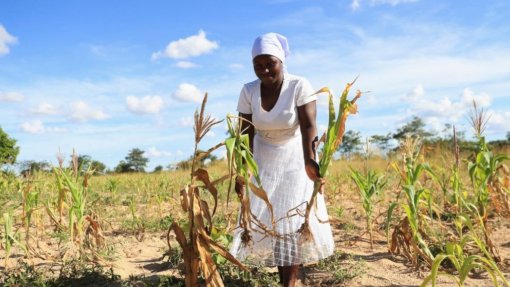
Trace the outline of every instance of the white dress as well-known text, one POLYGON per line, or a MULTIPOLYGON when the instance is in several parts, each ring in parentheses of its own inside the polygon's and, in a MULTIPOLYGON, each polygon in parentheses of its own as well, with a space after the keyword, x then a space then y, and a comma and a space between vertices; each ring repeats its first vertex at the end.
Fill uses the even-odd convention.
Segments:
MULTIPOLYGON (((326 222, 328 218, 324 198, 320 193, 317 198, 317 210, 312 209, 309 222, 313 240, 303 243, 298 232, 303 223, 306 204, 310 199, 313 191, 313 182, 308 178, 304 166, 303 153, 297 107, 317 99, 313 95, 314 91, 308 81, 301 77, 285 74, 281 92, 276 104, 270 111, 262 109, 260 91, 261 81, 257 80, 244 85, 239 100, 237 110, 241 113, 252 115, 252 120, 255 126, 254 147, 254 157, 258 165, 261 183, 273 207, 276 224, 275 231, 284 237, 273 237, 265 234, 254 225, 251 226, 253 239, 247 246, 241 240, 242 229, 238 228, 234 231, 233 243, 230 251, 236 258, 249 264, 262 264, 268 266, 286 266, 304 264, 318 261, 331 255, 334 251, 334 242, 330 225, 326 222)), ((266 226, 271 227, 270 213, 265 202, 254 195, 250 193, 250 207, 253 214, 266 226)))

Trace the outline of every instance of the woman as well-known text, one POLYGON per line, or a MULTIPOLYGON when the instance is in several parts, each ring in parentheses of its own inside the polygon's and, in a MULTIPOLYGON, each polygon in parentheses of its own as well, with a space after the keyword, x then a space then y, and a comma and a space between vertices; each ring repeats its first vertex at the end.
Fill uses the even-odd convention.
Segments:
MULTIPOLYGON (((256 38, 252 50, 252 61, 255 74, 258 79, 244 85, 239 100, 237 109, 241 117, 253 122, 254 126, 245 124, 250 140, 250 145, 259 168, 259 174, 263 188, 266 192, 273 207, 276 222, 275 231, 281 236, 269 236, 252 224, 252 242, 246 246, 241 239, 241 230, 236 230, 231 253, 238 258, 249 263, 261 263, 267 266, 278 266, 281 283, 285 286, 294 286, 297 276, 299 265, 317 261, 331 255, 334 250, 334 243, 330 226, 327 222, 328 217, 323 196, 319 195, 317 209, 311 213, 310 226, 314 239, 305 243, 300 238, 298 231, 304 221, 304 212, 313 190, 313 181, 320 180, 318 166, 315 160, 315 146, 317 134, 316 125, 316 97, 310 84, 306 79, 286 73, 284 63, 289 51, 287 40, 284 36, 274 33, 269 33, 256 38)), ((250 207, 252 212, 264 225, 271 227, 271 215, 264 201, 255 196, 250 196, 250 207)))

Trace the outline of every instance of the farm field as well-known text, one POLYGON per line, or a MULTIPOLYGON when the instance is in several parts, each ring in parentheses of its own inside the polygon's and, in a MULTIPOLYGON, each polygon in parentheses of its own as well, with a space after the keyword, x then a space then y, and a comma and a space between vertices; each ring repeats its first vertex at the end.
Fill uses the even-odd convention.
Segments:
MULTIPOLYGON (((456 156, 447 150, 423 150, 415 156, 414 168, 419 163, 427 162, 434 174, 415 172, 416 181, 405 184, 406 176, 405 158, 398 154, 388 159, 379 158, 342 160, 334 161, 329 172, 325 190, 331 224, 334 230, 336 249, 335 256, 315 265, 303 266, 301 274, 301 286, 419 286, 429 275, 435 260, 443 254, 455 256, 459 261, 470 257, 477 265, 467 272, 464 286, 494 286, 490 273, 504 287, 510 276, 510 222, 508 218, 508 196, 504 193, 496 193, 496 184, 508 193, 509 176, 501 161, 501 168, 493 171, 493 188, 484 205, 478 205, 468 169, 469 153, 462 153, 457 174, 453 168, 456 156), (370 169, 385 182, 371 199, 372 213, 372 247, 367 226, 366 205, 351 174, 352 170, 364 174, 370 169), (425 196, 415 201, 415 212, 419 222, 415 231, 401 222, 412 222, 408 192, 411 184, 425 196), (480 214, 478 206, 486 206, 485 217, 480 214), (455 202, 465 202, 460 208, 455 202), (391 208, 392 216, 387 215, 391 208)), ((148 174, 138 173, 115 175, 90 176, 64 164, 50 173, 37 173, 23 178, 3 176, 0 185, 0 203, 3 215, 1 220, 0 281, 4 286, 184 286, 181 251, 173 233, 168 231, 171 223, 176 222, 186 230, 187 214, 181 208, 181 191, 190 181, 190 171, 176 171, 148 174)), ((211 239, 223 246, 228 246, 236 220, 239 203, 234 191, 227 200, 228 180, 217 184, 218 206, 212 221, 211 239)), ((258 267, 252 275, 241 271, 217 254, 213 257, 226 286, 278 286, 277 273, 272 269, 258 267)), ((437 286, 462 286, 456 281, 460 274, 446 258, 438 269, 454 276, 438 275, 437 286)), ((212 181, 223 177, 228 171, 226 162, 218 161, 206 168, 212 181)), ((209 193, 203 193, 202 198, 210 203, 214 200, 209 193)), ((509 153, 503 150, 497 154, 509 153)))
POLYGON ((297 286, 435 287, 494 286, 510 287, 510 101, 508 96, 510 67, 510 1, 449 1, 403 0, 294 1, 284 0, 238 2, 186 1, 55 1, 50 2, 5 1, 0 7, 0 287, 258 287, 295 286, 296 266, 264 266, 273 261, 279 265, 313 262, 299 266, 297 286))

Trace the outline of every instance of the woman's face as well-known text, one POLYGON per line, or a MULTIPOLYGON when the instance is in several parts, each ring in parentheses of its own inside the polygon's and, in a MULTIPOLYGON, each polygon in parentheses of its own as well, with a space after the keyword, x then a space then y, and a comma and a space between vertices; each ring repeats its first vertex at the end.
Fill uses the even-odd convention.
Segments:
POLYGON ((262 81, 263 85, 267 86, 276 85, 280 84, 283 80, 283 65, 281 61, 277 57, 270 55, 257 55, 253 60, 253 65, 254 71, 257 77, 262 81))

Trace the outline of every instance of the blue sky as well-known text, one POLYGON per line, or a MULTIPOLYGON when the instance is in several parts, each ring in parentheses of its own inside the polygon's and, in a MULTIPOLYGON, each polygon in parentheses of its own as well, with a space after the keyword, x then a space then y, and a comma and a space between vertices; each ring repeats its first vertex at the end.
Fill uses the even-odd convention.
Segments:
MULTIPOLYGON (((149 170, 158 165, 166 165, 191 156, 193 146, 192 117, 204 92, 209 92, 208 112, 220 120, 235 110, 238 96, 243 84, 255 79, 251 66, 251 44, 258 35, 268 32, 278 32, 288 37, 291 49, 287 64, 289 72, 307 77, 316 89, 327 85, 338 95, 345 84, 360 74, 355 88, 370 92, 359 100, 359 113, 348 120, 348 128, 361 132, 363 136, 392 132, 416 115, 424 119, 430 129, 440 133, 446 123, 455 125, 470 137, 472 133, 466 118, 474 99, 491 114, 486 134, 489 139, 503 139, 510 127, 510 1, 357 0, 331 1, 264 0, 260 1, 17 1, 0 0, 0 126, 17 141, 21 151, 18 160, 45 160, 55 163, 58 151, 69 157, 74 148, 80 154, 87 154, 113 168, 133 147, 142 148, 150 159, 149 170)), ((220 123, 200 144, 204 150, 225 139, 225 127, 220 123)), ((318 127, 324 129, 326 110, 323 98, 319 106, 318 127)))

